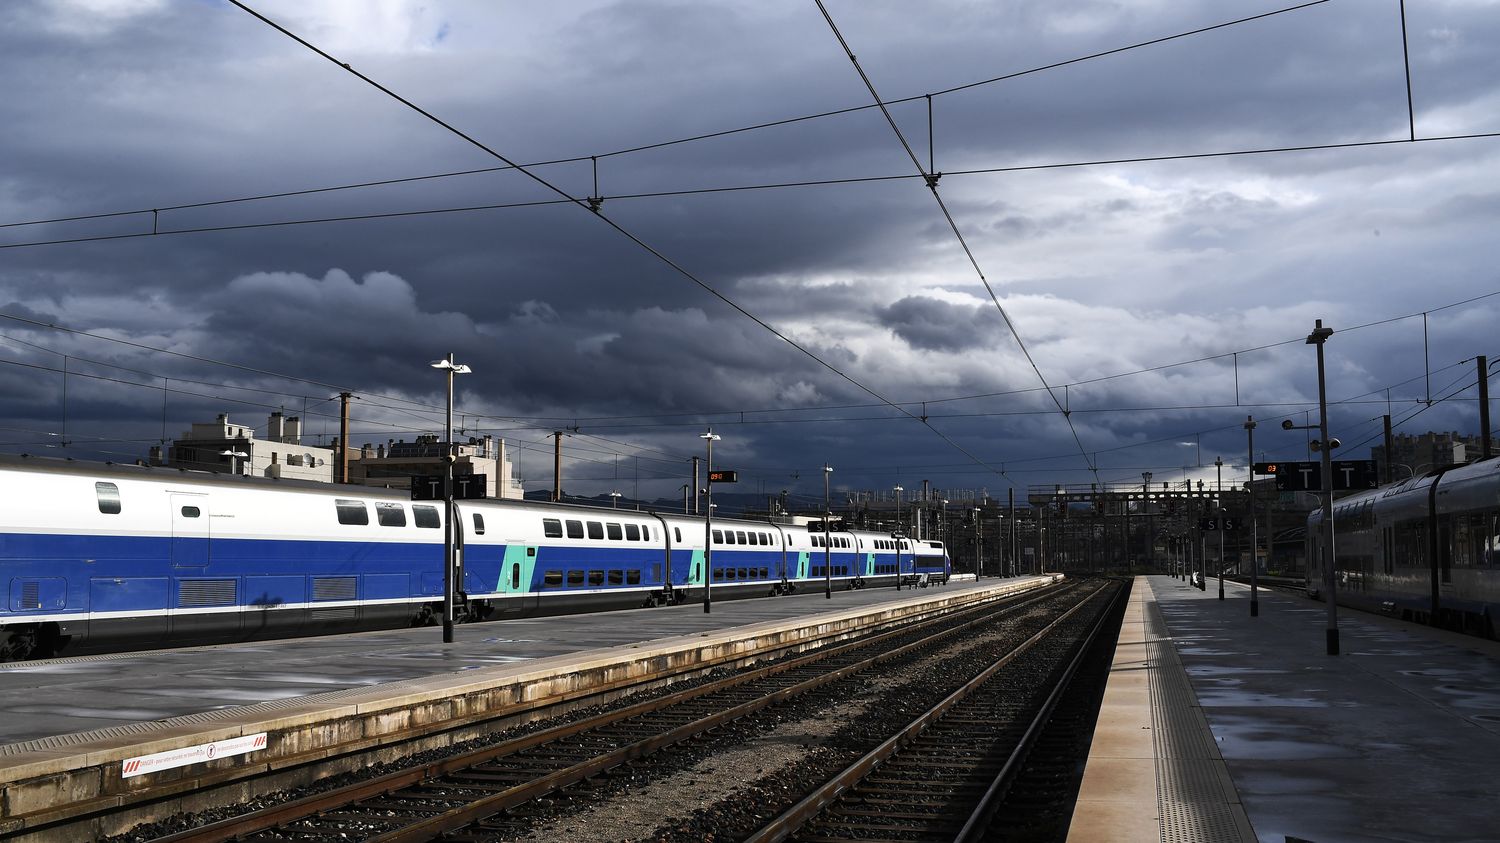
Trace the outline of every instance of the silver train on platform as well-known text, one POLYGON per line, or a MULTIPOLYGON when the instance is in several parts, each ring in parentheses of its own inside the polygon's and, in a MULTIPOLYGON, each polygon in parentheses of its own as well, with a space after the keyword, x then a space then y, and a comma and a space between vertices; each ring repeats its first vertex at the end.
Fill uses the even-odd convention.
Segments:
MULTIPOLYGON (((1333 503, 1335 589, 1340 603, 1493 638, 1500 623, 1500 461, 1500 457, 1444 468, 1376 489, 1336 499, 1333 503)), ((1326 571, 1320 536, 1323 514, 1321 509, 1310 514, 1307 531, 1308 594, 1323 597, 1326 571)))
MULTIPOLYGON (((0 456, 0 582, 5 590, 0 610, 0 660, 119 649, 324 634, 349 630, 429 624, 441 618, 444 587, 445 524, 442 503, 412 501, 407 491, 26 457, 0 456)), ((825 537, 822 528, 716 516, 707 532, 702 516, 521 501, 478 500, 455 502, 457 620, 462 621, 650 606, 701 599, 708 589, 714 599, 777 595, 803 588, 921 585, 948 582, 952 567, 942 543, 867 531, 835 529, 825 537)))

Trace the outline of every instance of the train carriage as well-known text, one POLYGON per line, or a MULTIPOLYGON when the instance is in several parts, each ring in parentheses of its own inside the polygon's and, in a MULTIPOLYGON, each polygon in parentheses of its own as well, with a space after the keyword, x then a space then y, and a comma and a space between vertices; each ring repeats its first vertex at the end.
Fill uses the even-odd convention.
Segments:
MULTIPOLYGON (((435 622, 442 616, 445 518, 442 503, 413 501, 402 491, 146 467, 0 456, 0 580, 8 589, 0 609, 0 660, 74 652, 318 634, 435 622)), ((825 564, 841 589, 894 583, 899 555, 905 575, 947 561, 925 563, 883 534, 840 531, 822 532, 750 519, 715 518, 706 533, 703 519, 682 515, 537 502, 480 500, 455 502, 454 539, 456 616, 462 621, 646 606, 701 598, 708 584, 719 598, 773 595, 825 580, 825 564)))
MULTIPOLYGON (((1333 501, 1335 589, 1340 603, 1494 637, 1500 621, 1500 473, 1500 457, 1464 465, 1450 467, 1333 501)), ((1325 569, 1320 538, 1323 513, 1319 509, 1308 516, 1308 569, 1307 590, 1312 597, 1324 597, 1325 569)))

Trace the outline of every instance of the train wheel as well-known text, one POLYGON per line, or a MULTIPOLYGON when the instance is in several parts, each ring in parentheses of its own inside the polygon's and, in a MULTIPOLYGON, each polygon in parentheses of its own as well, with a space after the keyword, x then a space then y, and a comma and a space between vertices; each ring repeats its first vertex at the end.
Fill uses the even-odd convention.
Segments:
POLYGON ((0 637, 0 662, 25 660, 36 654, 37 644, 37 634, 35 628, 9 630, 3 633, 3 637, 0 637))

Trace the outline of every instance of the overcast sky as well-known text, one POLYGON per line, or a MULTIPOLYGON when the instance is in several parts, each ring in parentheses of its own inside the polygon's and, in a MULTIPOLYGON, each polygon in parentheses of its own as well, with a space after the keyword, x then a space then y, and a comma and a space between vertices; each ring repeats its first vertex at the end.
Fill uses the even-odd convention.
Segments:
POLYGON ((136 343, 128 345, 0 318, 0 450, 125 460, 215 414, 262 427, 271 408, 304 415, 312 433, 337 432, 337 390, 355 391, 355 445, 442 431, 443 378, 426 364, 450 351, 475 371, 459 379, 459 424, 515 443, 528 489, 551 487, 551 430, 569 427, 564 485, 569 493, 677 497, 706 426, 720 434, 715 463, 741 470, 740 491, 822 496, 821 465, 831 463, 835 499, 852 489, 1024 490, 1041 485, 1213 479, 1221 455, 1225 482, 1245 480, 1245 417, 1257 418, 1257 458, 1306 459, 1305 434, 1280 431, 1280 420, 1316 421, 1315 318, 1336 330, 1326 347, 1332 426, 1350 458, 1365 458, 1387 411, 1402 432, 1479 431, 1474 356, 1500 357, 1500 136, 1125 163, 1101 161, 1408 140, 1500 132, 1500 1, 1412 0, 1407 5, 1411 124, 1399 0, 1339 0, 950 93, 938 92, 1296 5, 1256 0, 1029 0, 924 3, 824 0, 879 97, 889 101, 897 136, 813 0, 541 3, 438 0, 262 0, 251 7, 503 156, 529 172, 575 200, 599 194, 602 215, 672 264, 532 177, 513 170, 152 213, 148 209, 502 166, 502 162, 232 5, 218 0, 16 0, 0 5, 0 223, 147 210, 133 215, 0 228, 0 283, 0 313, 136 343), (861 110, 626 154, 622 150, 833 111, 861 110), (488 209, 270 227, 249 224, 477 207, 488 209), (917 168, 945 172, 937 186, 972 263, 917 168))

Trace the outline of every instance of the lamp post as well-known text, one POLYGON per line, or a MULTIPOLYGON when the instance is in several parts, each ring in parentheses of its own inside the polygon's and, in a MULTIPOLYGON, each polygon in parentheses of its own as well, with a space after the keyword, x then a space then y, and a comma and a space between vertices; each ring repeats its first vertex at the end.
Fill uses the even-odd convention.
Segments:
POLYGON ((703 607, 704 613, 711 613, 711 592, 712 570, 711 555, 712 551, 711 530, 711 519, 714 506, 712 502, 712 454, 713 442, 719 440, 720 436, 712 433, 711 428, 699 437, 707 442, 706 472, 709 478, 705 491, 705 547, 703 577, 705 585, 703 607))
POLYGON ((981 522, 980 517, 982 509, 978 507, 973 508, 974 518, 974 536, 975 558, 975 571, 976 583, 981 579, 982 571, 981 530, 981 522))
POLYGON ((892 534, 895 541, 897 553, 896 560, 896 589, 901 591, 902 581, 901 559, 902 541, 905 532, 901 527, 901 509, 903 486, 897 485, 892 488, 896 494, 896 515, 895 528, 892 534))
POLYGON ((453 467, 456 460, 452 446, 452 418, 454 398, 454 375, 471 373, 470 366, 455 363, 454 356, 451 352, 447 358, 431 362, 431 367, 445 371, 447 392, 444 447, 444 549, 443 643, 454 643, 454 610, 456 582, 454 536, 453 467))
MULTIPOLYGON (((1206 591, 1206 538, 1202 533, 1201 524, 1198 530, 1197 552, 1198 556, 1198 569, 1201 574, 1199 585, 1200 591, 1206 591)), ((1208 513, 1206 498, 1203 491, 1205 483, 1201 479, 1196 482, 1201 513, 1200 518, 1208 513)))
POLYGON ((617 509, 618 498, 622 497, 620 491, 614 490, 609 493, 610 499, 611 497, 612 509, 617 509))
POLYGON ((831 512, 829 482, 833 469, 825 463, 823 467, 823 474, 825 482, 825 510, 823 522, 824 530, 825 564, 825 599, 831 599, 831 569, 830 526, 831 512))
POLYGON ((1324 347, 1327 338, 1332 335, 1333 329, 1324 327, 1321 319, 1317 319, 1314 330, 1307 337, 1305 342, 1316 346, 1319 397, 1322 483, 1323 487, 1323 516, 1321 524, 1321 550, 1323 561, 1327 609, 1326 649, 1327 655, 1340 655, 1340 646, 1336 607, 1336 579, 1334 574, 1332 493, 1333 481, 1331 465, 1331 454, 1333 443, 1329 436, 1325 378, 1324 347))
POLYGON ((1256 516, 1253 459, 1254 454, 1253 443, 1253 432, 1257 425, 1252 416, 1248 416, 1243 426, 1247 433, 1247 465, 1250 469, 1247 491, 1249 498, 1249 518, 1252 530, 1250 547, 1251 569, 1250 617, 1258 617, 1258 534, 1256 516))
POLYGON ((227 449, 219 452, 219 456, 226 456, 231 458, 231 465, 233 473, 237 475, 244 473, 243 468, 245 464, 240 461, 248 458, 249 454, 243 451, 231 449, 227 449))
POLYGON ((1142 503, 1147 519, 1146 548, 1146 567, 1148 571, 1152 569, 1154 561, 1154 549, 1152 517, 1149 504, 1149 485, 1153 475, 1151 471, 1142 472, 1143 484, 1143 499, 1142 503))
POLYGON ((1223 576, 1224 570, 1224 514, 1225 510, 1222 492, 1222 471, 1223 461, 1221 456, 1216 458, 1216 510, 1218 515, 1219 527, 1218 531, 1219 545, 1218 555, 1216 564, 1218 577, 1218 597, 1221 601, 1225 599, 1223 576))

